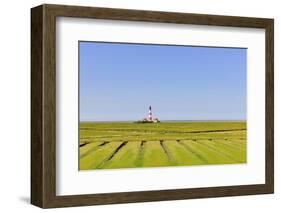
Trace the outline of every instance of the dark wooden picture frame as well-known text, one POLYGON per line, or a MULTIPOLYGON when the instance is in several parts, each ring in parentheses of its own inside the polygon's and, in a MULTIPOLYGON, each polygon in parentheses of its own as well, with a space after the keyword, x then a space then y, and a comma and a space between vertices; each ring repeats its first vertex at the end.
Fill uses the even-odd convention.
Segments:
POLYGON ((193 14, 149 11, 72 6, 54 5, 42 5, 31 9, 31 204, 44 208, 91 205, 124 203, 185 199, 260 194, 274 193, 274 19, 241 17, 193 14), (68 17, 101 19, 137 21, 165 23, 188 24, 218 26, 257 28, 265 29, 266 39, 266 59, 266 121, 266 145, 265 154, 266 158, 265 177, 265 184, 215 187, 184 189, 179 189, 114 193, 60 196, 56 196, 56 65, 56 17, 68 17))

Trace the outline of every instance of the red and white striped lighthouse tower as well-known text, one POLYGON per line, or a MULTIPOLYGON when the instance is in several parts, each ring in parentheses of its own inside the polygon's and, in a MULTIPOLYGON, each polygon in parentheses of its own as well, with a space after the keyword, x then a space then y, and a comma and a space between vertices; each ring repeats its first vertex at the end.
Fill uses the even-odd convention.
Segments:
POLYGON ((152 112, 152 108, 153 107, 149 106, 148 116, 144 118, 141 120, 137 121, 137 123, 156 123, 160 122, 158 118, 157 117, 153 117, 152 112))
POLYGON ((149 106, 149 111, 148 118, 151 122, 152 120, 152 110, 151 106, 149 106))

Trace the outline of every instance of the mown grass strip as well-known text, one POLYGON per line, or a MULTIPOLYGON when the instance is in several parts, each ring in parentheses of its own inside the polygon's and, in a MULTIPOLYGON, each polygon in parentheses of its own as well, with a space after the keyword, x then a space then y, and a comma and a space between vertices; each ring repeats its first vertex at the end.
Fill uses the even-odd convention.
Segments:
POLYGON ((177 141, 165 141, 166 145, 173 154, 173 157, 176 163, 176 165, 180 166, 195 165, 201 165, 206 163, 203 158, 203 161, 200 156, 199 156, 187 147, 187 148, 183 146, 180 142, 180 140, 177 141))
POLYGON ((139 146, 141 142, 128 142, 127 144, 120 149, 119 150, 110 160, 108 159, 109 160, 103 163, 105 164, 100 167, 106 169, 115 168, 133 168, 137 167, 136 162, 136 161, 138 157, 139 150, 139 146))
POLYGON ((109 163, 114 156, 118 154, 118 152, 129 142, 125 141, 121 143, 114 151, 115 152, 113 152, 105 159, 95 168, 99 169, 105 167, 105 165, 109 163))
POLYGON ((242 152, 245 152, 246 150, 246 142, 245 144, 241 144, 231 140, 227 141, 217 140, 214 142, 217 142, 223 144, 232 148, 238 150, 242 152))
POLYGON ((189 153, 189 156, 191 163, 190 165, 199 164, 207 164, 209 163, 207 159, 207 158, 203 157, 205 156, 201 154, 197 151, 191 147, 187 144, 182 141, 178 141, 178 145, 179 144, 189 153), (198 159, 195 159, 191 157, 192 156, 192 155, 194 156, 198 159), (190 153, 191 155, 191 156, 190 156, 190 153))
POLYGON ((246 150, 237 149, 237 148, 229 146, 229 145, 221 143, 222 142, 216 142, 214 141, 210 142, 204 141, 200 141, 201 144, 208 147, 213 150, 226 156, 231 159, 235 160, 238 163, 245 163, 246 159, 246 150))
POLYGON ((171 164, 166 154, 162 148, 159 141, 148 141, 147 143, 146 141, 146 146, 143 161, 143 167, 153 167, 166 166, 170 166, 171 164))
POLYGON ((143 140, 143 142, 142 140, 139 146, 139 149, 137 158, 135 163, 136 167, 142 167, 143 163, 144 155, 145 151, 145 147, 146 141, 143 140))
POLYGON ((113 153, 114 153, 116 149, 121 143, 122 142, 109 142, 109 143, 96 149, 82 158, 80 158, 80 169, 83 170, 95 169, 96 168, 113 153))
POLYGON ((164 140, 160 140, 160 144, 163 150, 167 156, 172 166, 173 165, 177 165, 177 164, 174 158, 172 153, 167 146, 165 141, 164 140))
POLYGON ((84 157, 94 151, 102 146, 107 144, 109 142, 91 142, 93 143, 88 143, 87 146, 80 147, 79 151, 80 159, 84 158, 84 157))
POLYGON ((226 146, 221 146, 221 144, 211 141, 198 141, 198 144, 202 145, 206 147, 210 150, 217 154, 225 157, 236 163, 242 163, 240 159, 235 155, 232 154, 234 153, 230 151, 229 148, 225 147, 226 146))
POLYGON ((184 141, 183 143, 187 146, 191 148, 197 152, 200 156, 207 160, 208 163, 205 164, 222 164, 237 163, 237 161, 233 159, 230 158, 222 153, 218 152, 218 151, 211 148, 207 146, 205 146, 197 141, 190 141, 188 142, 184 141))

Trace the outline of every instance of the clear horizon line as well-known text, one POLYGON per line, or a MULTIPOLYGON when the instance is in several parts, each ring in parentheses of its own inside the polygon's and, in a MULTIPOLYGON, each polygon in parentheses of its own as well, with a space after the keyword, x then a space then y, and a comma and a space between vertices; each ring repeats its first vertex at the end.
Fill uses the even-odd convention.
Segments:
MULTIPOLYGON (((163 121, 161 122, 177 121, 247 121, 247 119, 198 119, 182 120, 172 120, 168 119, 166 120, 160 120, 160 122, 163 121)), ((80 122, 135 122, 139 120, 137 120, 80 120, 80 122)))

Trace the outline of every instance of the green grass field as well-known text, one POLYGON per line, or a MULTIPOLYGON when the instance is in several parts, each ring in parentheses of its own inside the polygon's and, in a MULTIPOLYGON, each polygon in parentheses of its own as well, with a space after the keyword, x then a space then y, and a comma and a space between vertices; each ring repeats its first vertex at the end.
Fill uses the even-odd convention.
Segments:
POLYGON ((175 166, 207 165, 214 164, 233 164, 246 163, 246 122, 174 122, 148 123, 144 124, 125 122, 80 122, 80 157, 79 166, 80 170, 104 169, 125 168, 150 167, 175 166))

